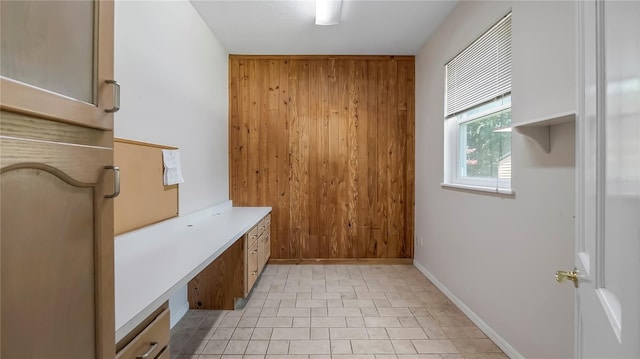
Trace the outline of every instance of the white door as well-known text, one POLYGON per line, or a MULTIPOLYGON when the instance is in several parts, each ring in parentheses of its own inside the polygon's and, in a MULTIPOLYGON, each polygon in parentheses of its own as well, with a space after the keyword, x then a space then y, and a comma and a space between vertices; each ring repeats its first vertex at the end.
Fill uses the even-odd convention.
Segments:
POLYGON ((581 358, 640 358, 640 1, 599 1, 579 1, 579 91, 577 131, 578 156, 577 169, 578 176, 576 262, 579 286, 576 293, 576 357, 581 358))

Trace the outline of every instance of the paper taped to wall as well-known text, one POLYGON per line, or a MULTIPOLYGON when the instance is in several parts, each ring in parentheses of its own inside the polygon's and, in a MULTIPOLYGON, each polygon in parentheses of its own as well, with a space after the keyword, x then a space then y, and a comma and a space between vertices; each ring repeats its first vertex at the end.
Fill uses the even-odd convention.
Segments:
POLYGON ((162 152, 163 155, 164 171, 163 179, 164 185, 171 185, 181 183, 185 182, 184 181, 181 170, 180 157, 179 150, 167 150, 163 149, 162 152))

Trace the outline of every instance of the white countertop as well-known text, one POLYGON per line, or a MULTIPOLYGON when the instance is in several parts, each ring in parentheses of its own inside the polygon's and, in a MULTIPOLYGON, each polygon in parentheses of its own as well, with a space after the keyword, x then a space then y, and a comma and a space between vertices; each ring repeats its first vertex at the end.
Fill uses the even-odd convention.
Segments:
POLYGON ((176 289, 185 285, 271 211, 271 207, 231 207, 230 201, 221 205, 209 208, 189 215, 168 220, 116 237, 115 242, 115 290, 116 342, 120 340, 170 297, 176 289))

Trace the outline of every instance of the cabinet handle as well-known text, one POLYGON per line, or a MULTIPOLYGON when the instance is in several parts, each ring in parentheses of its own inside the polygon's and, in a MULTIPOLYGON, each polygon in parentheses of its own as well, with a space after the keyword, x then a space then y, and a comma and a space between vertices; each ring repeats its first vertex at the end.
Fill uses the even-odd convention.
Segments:
POLYGON ((256 254, 257 252, 257 250, 253 250, 252 249, 251 254, 256 254))
POLYGON ((255 275, 253 276, 257 275, 257 271, 253 271, 252 270, 251 275, 255 275))
POLYGON ((111 109, 105 109, 104 111, 108 113, 114 113, 120 110, 120 85, 117 81, 113 80, 105 80, 105 83, 114 85, 114 93, 113 97, 114 105, 111 109))
POLYGON ((115 166, 105 166, 104 169, 113 170, 114 174, 114 191, 112 194, 103 196, 106 198, 116 198, 120 193, 120 172, 119 167, 115 166))
POLYGON ((154 341, 150 343, 151 347, 150 348, 145 354, 137 356, 136 359, 144 359, 148 358, 151 354, 157 347, 159 343, 156 341, 154 341))

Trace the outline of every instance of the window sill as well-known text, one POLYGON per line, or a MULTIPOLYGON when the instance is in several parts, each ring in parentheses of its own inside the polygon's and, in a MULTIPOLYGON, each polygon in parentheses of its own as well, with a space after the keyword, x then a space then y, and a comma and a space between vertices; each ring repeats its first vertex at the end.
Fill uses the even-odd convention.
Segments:
POLYGON ((501 188, 478 186, 461 184, 445 183, 440 183, 441 187, 448 189, 460 189, 464 190, 482 192, 489 193, 506 196, 513 197, 515 196, 515 191, 512 189, 501 188))

